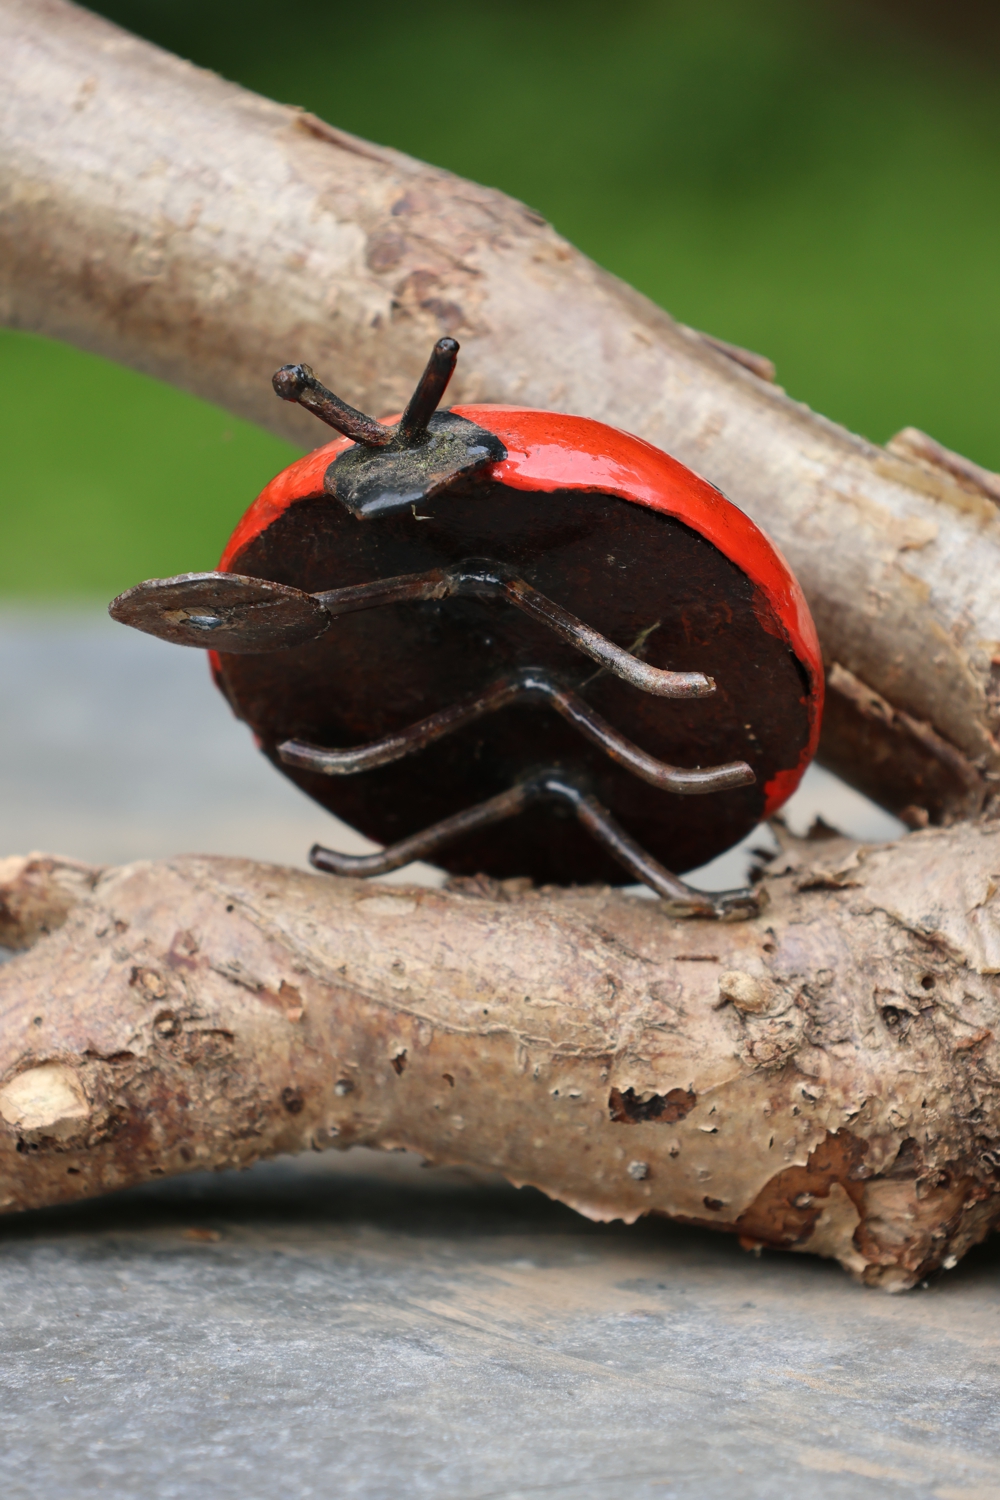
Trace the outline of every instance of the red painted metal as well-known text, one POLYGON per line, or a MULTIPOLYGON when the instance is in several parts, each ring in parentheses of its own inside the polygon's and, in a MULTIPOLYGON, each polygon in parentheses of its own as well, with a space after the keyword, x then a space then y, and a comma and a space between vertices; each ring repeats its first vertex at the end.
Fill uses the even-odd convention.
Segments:
MULTIPOLYGON (((485 470, 483 475, 516 490, 548 492, 574 490, 611 494, 676 518, 706 538, 750 578, 771 607, 792 650, 809 675, 810 737, 796 766, 779 771, 766 785, 764 816, 770 816, 792 795, 817 748, 822 713, 824 677, 817 633, 802 590, 778 549, 750 518, 707 481, 648 442, 589 418, 489 404, 452 407, 460 415, 495 434, 507 449, 507 458, 485 470)), ((340 437, 297 460, 269 483, 238 524, 219 562, 219 570, 239 572, 239 559, 246 547, 295 502, 322 494, 325 473, 331 462, 352 443, 340 437)))

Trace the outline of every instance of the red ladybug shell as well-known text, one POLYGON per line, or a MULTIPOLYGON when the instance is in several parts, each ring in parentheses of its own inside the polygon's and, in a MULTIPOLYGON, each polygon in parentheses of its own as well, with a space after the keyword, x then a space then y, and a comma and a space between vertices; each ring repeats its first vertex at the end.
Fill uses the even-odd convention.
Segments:
MULTIPOLYGON (((397 515, 360 520, 323 490, 326 468, 352 443, 342 437, 304 456, 272 480, 236 526, 218 568, 316 591, 427 569, 473 555, 511 563, 542 592, 653 665, 713 675, 718 691, 708 699, 666 700, 641 694, 498 602, 467 599, 393 606, 335 620, 321 639, 289 650, 249 656, 211 654, 216 681, 272 761, 320 803, 380 843, 391 843, 500 791, 539 764, 581 769, 596 794, 634 837, 671 870, 690 870, 736 842, 790 797, 817 747, 823 698, 823 673, 817 634, 802 591, 779 551, 752 521, 709 483, 651 444, 591 419, 495 405, 452 407, 454 412, 499 437, 508 457, 397 515), (396 731, 479 691, 514 666, 548 666, 641 748, 683 767, 745 758, 757 773, 757 784, 700 797, 679 797, 641 783, 589 746, 541 704, 514 705, 401 762, 357 776, 331 778, 283 766, 275 749, 285 738, 344 748, 396 731)), ((625 874, 561 809, 537 808, 446 850, 441 861, 454 872, 533 876, 537 880, 622 882, 625 874)))

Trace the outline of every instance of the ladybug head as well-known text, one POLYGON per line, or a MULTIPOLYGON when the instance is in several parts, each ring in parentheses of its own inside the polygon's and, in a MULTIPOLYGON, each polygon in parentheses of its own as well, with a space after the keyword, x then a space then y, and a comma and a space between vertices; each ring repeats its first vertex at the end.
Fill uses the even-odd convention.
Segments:
POLYGON ((348 406, 319 382, 308 365, 285 365, 273 376, 273 386, 280 399, 297 403, 352 440, 353 446, 340 453, 327 470, 324 483, 325 492, 339 500, 358 518, 368 518, 408 506, 434 494, 461 477, 468 476, 507 456, 501 441, 492 433, 452 411, 436 411, 456 365, 460 345, 452 338, 441 338, 435 346, 425 370, 399 422, 390 427, 348 406))
POLYGON ((780 555, 751 521, 707 482, 649 444, 586 418, 488 405, 437 409, 455 365, 458 344, 441 339, 402 417, 392 426, 363 415, 325 388, 306 365, 285 365, 273 378, 277 395, 306 407, 342 435, 277 475, 238 524, 216 572, 147 581, 111 603, 114 618, 181 645, 209 647, 217 682, 274 764, 323 805, 388 847, 376 856, 350 856, 316 847, 311 862, 337 874, 374 875, 429 856, 457 874, 523 875, 552 882, 643 880, 678 914, 738 918, 758 909, 755 892, 700 893, 669 872, 699 865, 739 840, 790 795, 816 747, 823 677, 814 627, 798 585, 780 555))

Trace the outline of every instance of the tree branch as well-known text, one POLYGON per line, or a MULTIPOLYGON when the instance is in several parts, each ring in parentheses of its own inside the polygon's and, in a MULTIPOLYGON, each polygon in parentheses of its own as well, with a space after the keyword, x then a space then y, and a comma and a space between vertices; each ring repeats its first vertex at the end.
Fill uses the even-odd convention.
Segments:
POLYGON ((790 400, 766 379, 767 363, 688 330, 582 256, 521 204, 392 151, 360 141, 302 112, 266 101, 176 59, 63 0, 3 0, 0 4, 0 316, 12 326, 43 331, 162 377, 308 446, 319 436, 307 418, 271 396, 270 373, 289 359, 306 360, 352 403, 377 413, 400 408, 438 334, 455 333, 464 346, 453 396, 460 401, 496 400, 580 412, 638 432, 708 476, 767 529, 786 553, 814 609, 828 665, 837 664, 822 755, 841 774, 914 823, 966 815, 981 805, 999 771, 997 664, 1000 654, 1000 535, 996 478, 913 434, 886 450, 851 435, 790 400))
POLYGON ((746 1242, 832 1255, 866 1282, 898 1290, 960 1255, 1000 1218, 1000 937, 995 896, 1000 824, 915 833, 898 845, 869 850, 841 839, 790 844, 771 869, 771 909, 759 920, 734 925, 670 921, 656 903, 596 890, 520 892, 479 878, 444 891, 371 885, 230 859, 188 857, 87 873, 40 857, 6 862, 1 873, 7 940, 34 944, 0 971, 0 1210, 35 1207, 190 1169, 240 1166, 276 1153, 357 1144, 417 1150, 429 1160, 491 1167, 601 1220, 657 1212, 741 1234, 746 1242))

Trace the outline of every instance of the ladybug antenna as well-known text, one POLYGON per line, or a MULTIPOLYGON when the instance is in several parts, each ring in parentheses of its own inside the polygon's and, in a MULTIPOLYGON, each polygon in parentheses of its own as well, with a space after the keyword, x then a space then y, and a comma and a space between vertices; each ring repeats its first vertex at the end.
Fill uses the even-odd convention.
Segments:
POLYGON ((272 378, 273 389, 281 399, 299 404, 344 435, 367 447, 384 448, 390 444, 394 436, 394 430, 350 406, 330 391, 317 380, 310 366, 302 364, 290 364, 280 368, 272 378))
POLYGON ((455 367, 460 346, 454 338, 446 337, 437 341, 424 371, 397 427, 388 427, 350 406, 321 384, 307 364, 292 364, 281 367, 272 378, 273 389, 280 398, 300 405, 355 442, 369 448, 416 448, 426 441, 429 421, 438 407, 455 367))
POLYGON ((436 343, 423 373, 398 425, 397 434, 405 447, 419 446, 426 438, 428 422, 436 410, 454 371, 460 346, 454 338, 444 337, 436 343))

